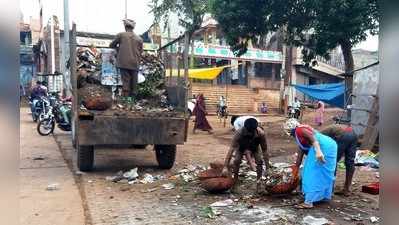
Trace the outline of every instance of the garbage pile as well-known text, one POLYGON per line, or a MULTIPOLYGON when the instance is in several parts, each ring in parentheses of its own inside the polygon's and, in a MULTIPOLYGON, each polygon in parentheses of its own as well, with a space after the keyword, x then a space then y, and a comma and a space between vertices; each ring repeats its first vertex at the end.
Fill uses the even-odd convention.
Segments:
POLYGON ((137 96, 125 98, 117 96, 121 88, 121 78, 119 73, 115 68, 115 57, 111 57, 113 53, 109 48, 104 54, 108 57, 102 57, 102 53, 94 48, 84 48, 82 47, 77 50, 77 84, 78 92, 82 105, 89 110, 100 110, 115 109, 127 111, 166 112, 174 111, 174 107, 169 103, 165 85, 164 74, 165 68, 162 61, 156 56, 145 52, 142 55, 138 77, 143 78, 138 85, 137 96), (110 79, 109 74, 116 73, 116 79, 110 79), (101 74, 106 72, 108 74, 101 74))
POLYGON ((135 168, 125 172, 121 171, 119 171, 116 175, 112 176, 107 176, 105 179, 112 182, 119 183, 117 182, 122 182, 122 183, 126 182, 129 184, 135 184, 139 183, 144 184, 152 183, 156 181, 165 179, 166 178, 162 175, 158 175, 154 176, 148 173, 146 173, 140 177, 138 173, 138 168, 135 168))
POLYGON ((105 110, 111 107, 113 102, 112 97, 112 92, 110 88, 101 84, 101 55, 93 48, 79 48, 77 51, 77 85, 79 97, 83 106, 90 110, 105 110))
POLYGON ((290 165, 286 163, 276 163, 271 165, 271 167, 266 177, 266 181, 265 186, 267 191, 271 194, 287 194, 291 192, 298 186, 299 182, 299 177, 297 168, 293 165, 290 165))

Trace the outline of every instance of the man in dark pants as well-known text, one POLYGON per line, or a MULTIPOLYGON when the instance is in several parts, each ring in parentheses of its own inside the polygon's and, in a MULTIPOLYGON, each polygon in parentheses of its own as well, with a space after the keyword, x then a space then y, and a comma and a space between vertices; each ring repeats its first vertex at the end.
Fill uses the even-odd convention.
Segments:
POLYGON ((143 40, 137 35, 133 31, 136 25, 135 21, 128 19, 124 19, 124 24, 126 32, 122 32, 117 35, 110 45, 111 48, 117 49, 116 65, 120 70, 123 85, 122 89, 122 93, 124 97, 131 97, 137 93, 138 70, 140 63, 141 55, 143 51, 143 40))
POLYGON ((238 179, 240 165, 243 157, 247 151, 251 152, 255 159, 256 164, 257 180, 256 192, 259 192, 260 190, 261 179, 263 171, 263 160, 266 166, 266 169, 270 168, 269 158, 267 151, 267 145, 265 133, 259 126, 258 128, 258 123, 256 119, 250 118, 245 120, 244 127, 238 130, 235 134, 233 138, 231 146, 227 154, 225 161, 223 170, 222 174, 228 174, 228 170, 233 153, 235 154, 232 168, 233 172, 234 180, 234 189, 236 188, 238 179))
POLYGON ((358 140, 357 136, 354 132, 351 127, 344 126, 335 124, 327 127, 320 132, 330 137, 335 140, 338 146, 337 157, 337 163, 341 159, 344 154, 345 158, 346 175, 344 187, 342 191, 336 192, 336 194, 340 194, 348 197, 350 193, 350 189, 355 169, 354 162, 356 156, 356 152, 358 140))

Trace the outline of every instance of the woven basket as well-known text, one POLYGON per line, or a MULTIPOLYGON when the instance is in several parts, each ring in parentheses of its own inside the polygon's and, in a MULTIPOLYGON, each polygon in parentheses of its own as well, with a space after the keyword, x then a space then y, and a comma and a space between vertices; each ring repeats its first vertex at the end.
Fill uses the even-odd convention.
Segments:
POLYGON ((274 195, 279 195, 288 194, 295 190, 299 184, 300 181, 298 168, 294 165, 290 166, 290 167, 292 170, 293 175, 292 177, 287 183, 270 186, 266 185, 266 191, 271 194, 274 195))
POLYGON ((204 189, 211 193, 219 193, 224 192, 230 189, 233 185, 233 180, 231 176, 231 175, 225 177, 221 176, 221 171, 222 173, 223 166, 213 166, 219 164, 211 164, 211 168, 207 170, 203 171, 198 174, 198 180, 199 178, 201 184, 200 186, 204 189))
POLYGON ((201 187, 211 193, 219 193, 224 192, 228 190, 232 187, 234 183, 232 178, 230 177, 219 177, 215 178, 212 178, 201 180, 201 187))

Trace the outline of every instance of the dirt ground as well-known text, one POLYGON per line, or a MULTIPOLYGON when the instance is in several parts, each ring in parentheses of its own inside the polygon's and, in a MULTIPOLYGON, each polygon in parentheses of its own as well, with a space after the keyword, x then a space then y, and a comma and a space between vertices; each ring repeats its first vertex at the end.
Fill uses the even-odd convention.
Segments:
MULTIPOLYGON (((210 135, 205 132, 198 132, 192 135, 191 122, 187 144, 178 147, 175 166, 170 170, 158 170, 155 155, 150 146, 143 150, 117 149, 97 149, 95 157, 95 171, 88 173, 76 172, 75 151, 72 147, 70 134, 57 130, 54 136, 69 166, 75 173, 76 179, 80 188, 88 224, 208 224, 301 224, 304 217, 308 215, 315 217, 323 217, 329 220, 331 224, 372 224, 370 217, 374 216, 379 217, 379 211, 378 196, 361 193, 361 185, 378 180, 375 171, 357 171, 354 178, 353 193, 350 197, 334 196, 333 200, 327 203, 322 203, 310 210, 297 210, 292 205, 302 200, 301 195, 297 192, 291 195, 282 197, 275 197, 264 194, 259 196, 254 194, 255 189, 254 182, 241 177, 241 183, 238 189, 238 193, 228 193, 216 195, 209 194, 199 187, 199 182, 195 180, 186 182, 174 176, 180 170, 190 165, 200 165, 207 166, 210 162, 223 160, 228 149, 233 133, 228 120, 225 127, 215 116, 209 116, 209 120, 214 129, 214 134, 210 135), (163 175, 163 179, 147 184, 129 184, 125 182, 116 183, 106 180, 107 176, 115 175, 120 170, 126 171, 138 166, 138 172, 141 177, 146 173, 153 175, 163 175), (220 215, 208 217, 209 210, 208 205, 214 202, 228 199, 235 200, 231 206, 219 208, 220 215), (165 190, 161 184, 173 183, 176 187, 170 190, 165 190)), ((272 162, 294 162, 294 154, 297 150, 293 139, 285 135, 281 127, 286 118, 276 115, 267 115, 259 118, 264 123, 272 162)), ((336 185, 338 189, 343 185, 344 171, 338 170, 336 185)), ((331 123, 331 117, 339 112, 334 109, 328 109, 326 113, 326 124, 331 123)), ((303 121, 313 126, 313 111, 307 111, 303 121)))

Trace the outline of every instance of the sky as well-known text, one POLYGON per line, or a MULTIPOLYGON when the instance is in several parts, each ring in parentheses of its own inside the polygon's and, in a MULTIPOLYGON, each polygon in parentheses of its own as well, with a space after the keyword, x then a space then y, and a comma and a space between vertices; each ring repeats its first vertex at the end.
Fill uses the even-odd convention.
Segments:
MULTIPOLYGON (((77 31, 115 34, 124 30, 122 20, 125 16, 125 0, 69 0, 70 24, 71 26, 73 20, 77 25, 77 31)), ((136 27, 135 32, 140 34, 146 31, 153 23, 153 17, 148 6, 150 0, 127 0, 127 17, 136 21, 136 27)), ((63 4, 64 0, 41 0, 43 7, 43 22, 46 23, 51 15, 57 15, 63 30, 63 4)), ((28 23, 31 16, 38 18, 40 9, 39 4, 39 0, 20 0, 20 7, 24 17, 24 21, 28 23)), ((372 51, 378 50, 378 36, 369 36, 367 40, 354 47, 355 50, 359 48, 372 51)))
MULTIPOLYGON (((124 30, 122 20, 125 16, 125 0, 69 0, 70 22, 70 27, 73 20, 76 24, 78 31, 115 34, 124 30)), ((153 23, 153 17, 148 6, 150 0, 127 0, 127 17, 136 21, 136 27, 135 32, 140 34, 146 31, 153 23)), ((46 24, 51 15, 57 15, 63 30, 64 13, 63 12, 63 0, 41 0, 43 7, 43 23, 46 24)), ((20 7, 24 17, 24 21, 28 23, 31 16, 38 18, 40 9, 39 4, 39 0, 20 0, 20 7)))

